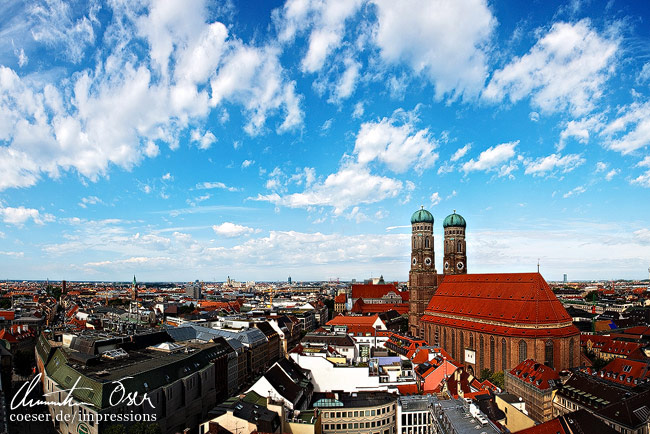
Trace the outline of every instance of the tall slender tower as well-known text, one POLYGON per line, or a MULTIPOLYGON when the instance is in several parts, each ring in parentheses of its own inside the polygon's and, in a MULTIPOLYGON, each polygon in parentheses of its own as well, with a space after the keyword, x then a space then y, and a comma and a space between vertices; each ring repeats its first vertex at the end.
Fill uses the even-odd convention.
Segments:
POLYGON ((466 246, 465 235, 466 223, 465 218, 455 212, 446 217, 443 222, 444 234, 444 253, 443 272, 445 275, 452 274, 467 274, 467 267, 466 246))
POLYGON ((133 279, 132 286, 132 300, 137 300, 137 286, 136 277, 135 274, 133 279))
POLYGON ((423 332, 420 326, 420 318, 434 293, 437 288, 437 272, 435 268, 435 259, 433 229, 434 219, 431 213, 422 207, 413 214, 411 218, 412 231, 411 244, 411 268, 409 274, 409 332, 414 336, 423 337, 423 332))

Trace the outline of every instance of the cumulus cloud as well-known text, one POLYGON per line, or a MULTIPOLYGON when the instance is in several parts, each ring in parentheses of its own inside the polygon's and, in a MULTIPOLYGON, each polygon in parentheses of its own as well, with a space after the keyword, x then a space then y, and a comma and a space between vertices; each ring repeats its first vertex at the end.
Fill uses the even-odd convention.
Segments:
POLYGON ((206 150, 210 148, 217 140, 216 136, 210 131, 206 131, 205 133, 200 133, 202 132, 196 129, 191 131, 190 138, 191 142, 197 143, 199 149, 206 150))
POLYGON ((89 205, 103 204, 104 203, 101 199, 96 196, 90 196, 86 197, 83 197, 79 203, 78 205, 83 208, 87 208, 88 204, 89 205))
POLYGON ((247 168, 251 166, 251 165, 255 163, 255 161, 253 160, 244 160, 241 165, 242 168, 247 168))
POLYGON ((47 213, 43 214, 36 209, 21 207, 0 207, 0 215, 4 223, 10 224, 18 226, 22 226, 29 220, 30 220, 39 225, 43 225, 47 222, 51 222, 55 220, 54 216, 47 213))
POLYGON ((189 136, 204 150, 217 140, 212 132, 204 132, 197 126, 215 109, 221 113, 223 104, 235 104, 243 108, 245 131, 252 135, 263 134, 269 116, 281 118, 275 130, 280 133, 296 128, 302 123, 301 96, 295 93, 295 82, 289 81, 279 59, 280 51, 274 46, 248 44, 230 34, 222 23, 205 21, 205 4, 201 1, 188 3, 160 2, 144 8, 129 2, 116 2, 109 5, 111 18, 96 42, 91 12, 78 20, 67 19, 70 9, 64 2, 52 1, 44 5, 33 6, 32 12, 40 17, 47 17, 49 27, 36 27, 33 33, 40 42, 49 45, 62 44, 62 50, 71 53, 72 61, 81 59, 89 44, 106 55, 92 57, 91 64, 72 75, 55 69, 36 80, 20 76, 10 68, 0 65, 0 140, 7 144, 0 148, 0 168, 5 176, 0 181, 0 189, 32 186, 45 174, 55 179, 63 171, 74 171, 93 181, 106 174, 112 165, 129 170, 145 159, 159 155, 161 143, 177 149, 182 134, 191 125, 195 129, 189 136), (80 23, 87 31, 88 38, 67 31, 80 23), (74 39, 81 51, 70 50, 67 43, 74 39))
POLYGON ((563 156, 560 154, 551 154, 551 155, 533 160, 525 161, 525 174, 531 174, 534 176, 543 176, 554 173, 557 171, 561 171, 561 173, 567 173, 584 164, 586 160, 577 154, 571 154, 563 156))
POLYGON ((471 144, 469 143, 464 146, 460 148, 451 156, 450 160, 453 162, 457 161, 465 156, 467 153, 471 148, 471 144))
POLYGON ((607 181, 611 181, 612 180, 614 176, 618 175, 620 172, 620 170, 618 169, 612 169, 612 170, 608 172, 605 176, 605 178, 607 181))
POLYGON ((519 143, 518 139, 517 141, 504 143, 491 147, 480 153, 477 159, 472 159, 463 164, 462 168, 464 172, 479 171, 487 171, 500 170, 500 176, 509 175, 516 167, 511 164, 509 165, 503 165, 508 161, 515 156, 515 148, 519 143))
POLYGON ((431 204, 431 206, 435 206, 440 203, 442 199, 441 198, 438 192, 436 192, 432 194, 430 198, 431 204))
POLYGON ((230 222, 225 222, 219 225, 213 225, 212 228, 217 235, 222 236, 228 238, 233 238, 254 233, 256 230, 252 228, 230 222))
POLYGON ((555 112, 569 109, 574 115, 582 115, 592 110, 596 102, 602 95, 605 82, 613 72, 621 39, 610 31, 610 35, 601 35, 592 26, 590 20, 584 19, 576 23, 555 22, 546 34, 542 36, 526 55, 513 60, 503 68, 494 72, 482 95, 485 100, 499 102, 507 97, 513 103, 530 96, 532 105, 544 112, 555 112))
POLYGON ((604 126, 601 133, 605 138, 605 144, 608 148, 619 152, 624 155, 629 154, 639 149, 647 147, 650 143, 650 103, 633 103, 620 109, 619 116, 604 126))
POLYGON ((359 204, 375 203, 388 198, 394 198, 402 191, 403 185, 401 181, 386 177, 371 174, 365 166, 350 164, 340 168, 338 172, 331 174, 322 182, 315 183, 310 187, 299 193, 281 195, 277 193, 265 195, 259 195, 251 199, 259 201, 265 201, 292 208, 327 207, 332 207, 335 216, 340 216, 346 209, 359 204))
POLYGON ((432 166, 438 158, 438 153, 436 153, 437 143, 431 136, 428 129, 417 130, 412 120, 399 120, 401 112, 396 114, 391 118, 384 118, 377 122, 367 122, 362 124, 356 138, 354 152, 360 164, 365 165, 373 161, 378 161, 384 163, 394 172, 401 173, 412 167, 419 172, 432 166))
POLYGON ((287 0, 281 10, 276 10, 274 14, 274 20, 279 32, 278 38, 283 43, 292 42, 297 35, 308 33, 308 48, 302 60, 301 65, 304 72, 313 73, 323 68, 327 59, 335 49, 339 47, 345 33, 345 22, 357 12, 363 3, 362 0, 327 0, 323 1, 311 0, 287 0))
POLYGON ((391 0, 375 0, 378 20, 374 36, 374 43, 379 47, 381 58, 389 64, 405 63, 416 73, 427 77, 435 87, 435 97, 440 101, 446 94, 451 100, 462 96, 472 97, 478 95, 487 76, 487 58, 485 51, 497 22, 484 0, 441 0, 426 2, 412 0, 395 2, 391 0))

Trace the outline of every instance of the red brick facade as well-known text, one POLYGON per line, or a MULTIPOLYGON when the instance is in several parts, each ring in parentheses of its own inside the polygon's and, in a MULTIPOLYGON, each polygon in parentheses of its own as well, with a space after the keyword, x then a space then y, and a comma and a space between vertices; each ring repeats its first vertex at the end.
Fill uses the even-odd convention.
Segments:
POLYGON ((564 309, 539 273, 514 273, 510 274, 491 274, 446 276, 430 303, 421 319, 425 330, 424 338, 433 345, 438 344, 447 350, 454 359, 470 368, 478 375, 482 369, 487 368, 496 372, 510 370, 526 359, 534 359, 560 370, 579 365, 580 353, 579 332, 564 309))

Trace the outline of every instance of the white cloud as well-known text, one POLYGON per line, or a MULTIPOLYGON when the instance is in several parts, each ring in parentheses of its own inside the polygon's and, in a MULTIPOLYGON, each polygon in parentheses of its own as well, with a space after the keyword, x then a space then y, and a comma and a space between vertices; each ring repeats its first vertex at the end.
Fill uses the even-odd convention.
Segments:
POLYGON ((228 191, 233 192, 239 191, 239 189, 235 187, 228 186, 222 182, 210 182, 206 181, 206 182, 197 183, 195 187, 197 189, 223 189, 228 191))
POLYGON ((253 160, 244 160, 241 165, 242 168, 247 168, 251 166, 251 165, 255 163, 255 161, 253 160))
POLYGON ((489 42, 497 22, 484 0, 441 0, 426 2, 415 0, 402 1, 384 0, 376 0, 378 22, 374 35, 374 41, 379 48, 382 59, 391 64, 404 62, 418 74, 422 74, 432 82, 435 88, 435 96, 439 101, 446 95, 453 100, 462 95, 469 97, 477 96, 487 76, 487 57, 484 51, 489 42))
POLYGON ((89 205, 103 204, 104 203, 101 199, 96 196, 89 196, 87 197, 83 197, 78 205, 83 208, 87 208, 88 204, 89 205))
POLYGON ((599 131, 602 127, 603 118, 602 115, 598 115, 578 120, 569 121, 561 132, 559 141, 556 147, 559 152, 566 146, 567 139, 574 138, 579 142, 584 144, 588 143, 590 136, 590 131, 599 131))
POLYGON ((364 113, 364 103, 362 102, 357 102, 354 107, 354 110, 352 116, 356 119, 361 117, 364 113))
POLYGON ((650 168, 650 155, 646 156, 645 157, 643 160, 636 164, 636 167, 646 167, 650 168))
POLYGON ((567 173, 584 164, 586 160, 577 154, 571 154, 563 156, 559 154, 552 154, 545 157, 541 157, 535 160, 525 161, 525 174, 531 174, 534 176, 544 176, 548 174, 553 174, 557 170, 561 170, 562 173, 567 173))
POLYGON ((345 22, 357 12, 362 4, 362 0, 288 0, 282 10, 275 11, 274 19, 279 32, 279 40, 284 43, 293 41, 295 37, 308 31, 309 35, 308 49, 301 63, 303 71, 313 73, 322 69, 327 59, 335 49, 339 47, 345 32, 345 22))
POLYGON ((601 135, 605 136, 605 143, 608 148, 619 152, 625 155, 630 153, 638 149, 644 148, 650 145, 650 103, 633 103, 619 110, 620 116, 607 124, 602 130, 601 135), (617 138, 613 137, 618 134, 617 138))
POLYGON ((73 19, 73 11, 67 2, 59 0, 50 0, 46 2, 33 2, 29 9, 30 20, 32 25, 31 34, 35 40, 45 43, 48 47, 57 49, 59 55, 63 56, 74 63, 79 63, 83 58, 85 49, 95 41, 94 25, 99 25, 96 15, 101 7, 95 2, 90 2, 89 13, 77 19, 73 19))
POLYGON ((563 198, 568 198, 570 197, 579 195, 585 192, 586 190, 586 188, 582 186, 579 186, 571 190, 563 195, 563 198))
POLYGON ((498 169, 505 175, 509 174, 513 170, 510 165, 500 166, 515 156, 515 148, 519 143, 518 139, 517 141, 504 143, 491 147, 480 153, 478 159, 472 159, 463 164, 462 168, 465 172, 476 171, 490 171, 498 169))
POLYGON ((190 139, 193 142, 198 144, 199 149, 206 150, 210 148, 212 144, 218 140, 211 131, 207 131, 203 133, 196 129, 191 132, 190 139))
POLYGON ((332 101, 341 101, 351 96, 355 89, 361 66, 361 64, 347 57, 344 61, 345 70, 339 79, 332 96, 332 101))
POLYGON ((168 172, 162 176, 162 180, 167 181, 173 181, 173 176, 168 172))
POLYGON ((346 209, 361 203, 374 203, 389 198, 394 198, 402 191, 403 185, 401 181, 394 179, 380 176, 372 175, 366 167, 354 164, 350 164, 341 168, 335 173, 331 174, 322 182, 316 183, 302 192, 283 195, 276 193, 261 195, 251 199, 261 201, 266 201, 291 208, 332 207, 336 216, 341 215, 346 209))
POLYGON ((216 234, 228 238, 233 238, 254 233, 255 229, 248 227, 229 222, 225 222, 219 225, 213 225, 212 228, 216 234))
POLYGON ((0 215, 2 218, 4 223, 10 224, 18 226, 23 226, 30 218, 35 224, 42 225, 47 222, 51 222, 55 220, 54 216, 50 214, 42 214, 36 209, 20 206, 16 208, 12 207, 4 207, 0 208, 0 215))
POLYGON ((538 112, 532 111, 529 115, 529 119, 533 122, 538 122, 540 118, 540 116, 538 112))
POLYGON ((393 171, 399 173, 404 172, 412 166, 420 173, 434 164, 439 155, 435 152, 437 144, 430 134, 428 129, 416 130, 414 123, 410 121, 401 121, 397 118, 403 113, 399 112, 390 119, 384 118, 378 122, 367 122, 362 124, 356 138, 354 151, 360 164, 365 165, 376 160, 385 164, 393 171))
POLYGON ((650 80, 650 62, 646 62, 643 66, 637 77, 637 83, 641 84, 646 82, 650 80))
POLYGON ((608 166, 608 164, 604 162, 597 162, 596 165, 596 173, 601 172, 606 170, 608 166))
POLYGON ((441 198, 438 192, 436 192, 432 194, 430 198, 431 204, 431 206, 435 206, 440 203, 442 199, 441 198))
POLYGON ((329 118, 331 119, 328 119, 323 123, 321 127, 321 131, 325 132, 329 130, 331 127, 333 123, 333 118, 329 118))
POLYGON ((289 81, 279 60, 280 50, 272 45, 254 46, 229 35, 225 26, 219 22, 207 23, 204 3, 200 1, 183 4, 172 2, 155 3, 150 8, 130 2, 112 2, 107 8, 108 20, 100 35, 102 41, 94 42, 94 14, 99 8, 93 4, 88 12, 76 21, 70 19, 71 9, 64 3, 53 0, 42 6, 32 6, 32 12, 41 22, 32 30, 38 40, 68 53, 73 61, 82 60, 86 44, 92 42, 102 55, 91 56, 90 64, 72 74, 45 64, 42 68, 45 72, 36 79, 20 76, 10 68, 0 65, 0 140, 8 144, 0 148, 1 189, 34 185, 44 173, 53 178, 59 177, 62 171, 76 171, 92 182, 105 175, 112 166, 130 170, 144 159, 157 156, 163 143, 175 150, 188 126, 193 126, 192 139, 204 150, 217 140, 212 132, 202 132, 201 124, 214 108, 220 114, 225 103, 242 106, 245 119, 245 129, 251 136, 262 133, 269 117, 277 115, 280 119, 275 130, 280 133, 298 127, 302 122, 301 97, 295 93, 295 82, 289 81), (82 26, 87 33, 77 32, 82 26))
POLYGON ((620 173, 620 170, 618 169, 612 169, 612 170, 608 172, 605 176, 606 181, 610 181, 614 178, 613 177, 620 173))
POLYGON ((451 156, 450 161, 454 162, 464 157, 471 148, 471 143, 469 143, 464 146, 460 148, 451 156))
POLYGON ((649 170, 644 173, 640 175, 636 178, 632 180, 631 181, 632 184, 637 184, 643 187, 650 188, 650 170, 649 170))
POLYGON ((531 95, 531 104, 544 112, 553 112, 569 109, 575 116, 590 112, 602 94, 604 84, 613 71, 620 41, 617 36, 603 36, 593 29, 589 20, 584 19, 576 23, 554 23, 548 32, 541 37, 528 53, 521 57, 514 59, 502 69, 495 71, 483 94, 484 99, 498 102, 508 96, 511 102, 516 102, 531 95))
POLYGON ((2 255, 14 257, 24 257, 24 252, 6 251, 0 251, 0 255, 2 255))

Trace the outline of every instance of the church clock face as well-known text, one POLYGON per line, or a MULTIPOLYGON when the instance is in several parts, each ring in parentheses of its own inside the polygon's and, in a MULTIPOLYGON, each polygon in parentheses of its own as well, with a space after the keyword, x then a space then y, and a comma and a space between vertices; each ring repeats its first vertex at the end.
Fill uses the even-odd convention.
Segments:
POLYGON ((462 262, 458 262, 457 264, 457 268, 460 270, 462 270, 464 266, 464 265, 462 262))
POLYGON ((417 259, 415 258, 412 259, 412 264, 415 265, 417 264, 417 259))
POLYGON ((444 266, 445 270, 448 270, 449 268, 449 263, 447 262, 445 262, 444 266))
POLYGON ((424 261, 427 266, 431 265, 431 258, 427 257, 424 261))

